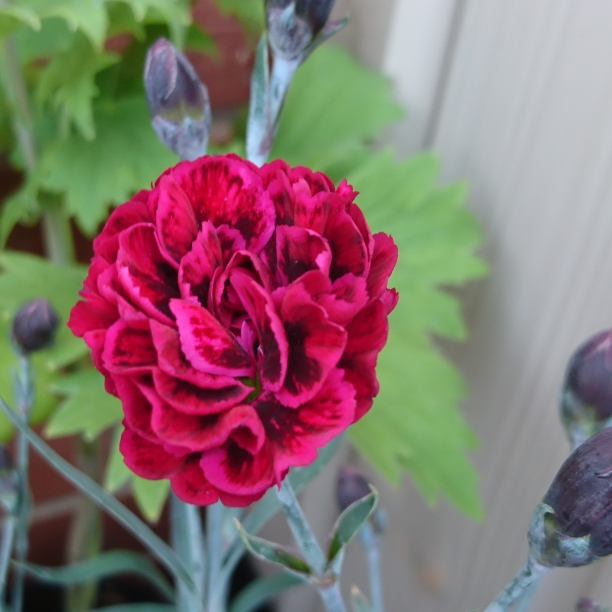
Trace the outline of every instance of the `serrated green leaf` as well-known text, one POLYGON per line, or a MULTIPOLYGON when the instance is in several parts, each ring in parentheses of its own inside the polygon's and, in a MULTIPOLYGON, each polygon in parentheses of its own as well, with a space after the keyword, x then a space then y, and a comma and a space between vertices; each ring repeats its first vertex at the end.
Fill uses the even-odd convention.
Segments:
POLYGON ((134 476, 132 483, 132 492, 137 505, 141 513, 146 520, 152 523, 156 523, 159 519, 165 503, 170 491, 170 481, 166 479, 157 481, 149 480, 134 476))
POLYGON ((19 58, 22 64, 27 64, 32 61, 37 59, 48 58, 64 51, 71 46, 74 35, 68 27, 65 20, 57 18, 42 19, 40 30, 36 31, 28 28, 21 29, 14 34, 14 38, 16 45, 19 58))
POLYGON ((254 612, 273 597, 294 586, 303 584, 302 580, 294 575, 286 573, 278 573, 255 580, 242 589, 232 601, 229 608, 229 612, 254 612))
POLYGON ((245 547, 253 554, 260 559, 275 564, 292 573, 307 579, 311 573, 310 569, 304 561, 296 557, 282 546, 247 533, 239 523, 237 523, 238 532, 245 547))
POLYGON ((338 554, 348 543, 366 522, 376 507, 378 500, 378 494, 373 488, 371 493, 355 502, 346 508, 341 514, 337 520, 332 531, 332 536, 328 548, 327 559, 330 565, 331 565, 338 554))
POLYGON ((62 116, 76 126, 86 140, 91 140, 95 138, 96 132, 94 122, 92 101, 99 94, 95 82, 95 77, 98 72, 119 61, 120 57, 116 54, 104 53, 98 53, 84 35, 77 33, 70 48, 55 56, 42 72, 37 90, 37 97, 40 102, 49 101, 55 109, 60 110, 62 116))
POLYGON ((123 429, 123 425, 118 425, 115 429, 112 442, 110 446, 109 455, 107 462, 104 479, 104 486, 109 492, 114 493, 124 485, 132 480, 135 476, 131 470, 127 467, 119 450, 119 442, 123 429))
POLYGON ((25 225, 31 225, 37 221, 40 216, 40 209, 37 197, 37 188, 34 181, 27 181, 21 188, 4 199, 0 213, 0 249, 4 247, 11 232, 17 223, 21 223, 25 225))
POLYGON ((125 550, 114 550, 112 551, 102 552, 93 557, 75 564, 58 567, 49 567, 28 563, 21 564, 27 573, 42 582, 65 585, 72 585, 92 581, 98 581, 109 576, 121 573, 131 573, 136 574, 148 581, 169 601, 174 601, 174 590, 165 577, 151 561, 148 557, 142 554, 125 550))
POLYGON ((94 114, 98 137, 93 141, 87 141, 76 135, 54 143, 44 152, 40 162, 43 187, 53 192, 64 192, 68 211, 75 215, 78 225, 89 235, 93 235, 101 221, 106 217, 109 206, 123 203, 136 191, 149 185, 163 170, 178 160, 159 143, 150 125, 145 99, 141 96, 122 100, 116 103, 102 101, 94 103, 94 114))
POLYGON ((106 37, 108 23, 108 19, 104 3, 99 0, 54 0, 50 2, 46 0, 18 0, 17 5, 34 12, 42 19, 55 17, 63 19, 72 31, 81 30, 90 40, 96 49, 101 50, 106 37))
POLYGON ((51 438, 69 435, 78 433, 84 436, 86 440, 92 441, 104 430, 121 420, 122 416, 121 404, 119 400, 105 391, 103 376, 93 368, 87 368, 57 379, 51 386, 52 393, 65 397, 46 425, 45 435, 51 438))
POLYGON ((357 145, 374 139, 384 127, 400 119, 402 115, 400 107, 391 100, 391 81, 381 74, 365 69, 352 59, 347 52, 336 47, 324 45, 315 51, 298 70, 288 94, 279 125, 279 129, 270 158, 280 157, 292 165, 304 165, 326 171, 319 163, 321 156, 332 150, 346 151, 350 145, 357 145))
POLYGON ((24 25, 35 31, 41 30, 41 23, 39 17, 35 12, 27 8, 10 5, 0 6, 0 37, 10 33, 24 25))

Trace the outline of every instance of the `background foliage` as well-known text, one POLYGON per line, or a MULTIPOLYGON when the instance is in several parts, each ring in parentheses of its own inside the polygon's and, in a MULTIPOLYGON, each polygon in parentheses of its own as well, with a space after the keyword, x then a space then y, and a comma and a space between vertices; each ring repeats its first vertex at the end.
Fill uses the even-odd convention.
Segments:
MULTIPOLYGON (((429 153, 402 162, 374 145, 382 130, 402 116, 392 99, 389 80, 356 64, 343 50, 323 45, 298 71, 284 110, 272 156, 326 172, 336 182, 345 177, 362 193, 357 199, 374 231, 392 233, 401 255, 391 283, 400 291, 401 301, 392 316, 389 343, 379 359, 378 374, 382 390, 369 414, 350 430, 351 441, 390 482, 397 483, 402 472, 407 470, 429 502, 442 493, 464 513, 480 515, 475 474, 465 454, 475 441, 456 406, 465 391, 457 373, 432 345, 432 335, 461 341, 466 336, 457 299, 441 287, 459 285, 486 272, 484 264, 474 254, 481 235, 473 219, 464 208, 465 186, 436 187, 437 162, 429 153)), ((58 202, 88 236, 93 236, 110 209, 153 180, 176 159, 158 143, 150 125, 140 81, 146 47, 160 34, 170 35, 175 42, 214 52, 213 42, 189 23, 188 2, 169 0, 66 0, 54 2, 22 0, 0 10, 0 34, 14 32, 19 61, 26 75, 39 161, 20 189, 3 203, 0 218, 0 236, 4 242, 15 222, 35 222, 47 206, 58 202), (118 52, 104 50, 104 40, 118 34, 130 34, 130 42, 118 52)), ((49 437, 78 433, 91 440, 122 418, 118 401, 104 393, 101 377, 91 366, 85 345, 62 328, 55 346, 37 355, 37 403, 32 422, 47 421, 45 432, 49 437)), ((6 251, 0 255, 0 310, 4 332, 16 308, 27 299, 47 295, 65 322, 86 273, 81 266, 59 266, 40 258, 6 251)), ((157 518, 168 491, 168 483, 143 481, 129 472, 116 451, 117 432, 106 475, 106 486, 114 491, 130 480, 140 507, 149 519, 157 518)), ((0 153, 7 153, 15 166, 25 170, 9 128, 15 111, 8 86, 0 97, 0 153)), ((248 0, 217 0, 222 10, 233 12, 254 32, 262 26, 261 2, 248 0)), ((0 343, 0 396, 11 396, 10 368, 13 358, 6 343, 0 343)), ((0 438, 10 437, 8 422, 0 420, 0 438)), ((230 148, 241 151, 244 145, 239 138, 230 148)))

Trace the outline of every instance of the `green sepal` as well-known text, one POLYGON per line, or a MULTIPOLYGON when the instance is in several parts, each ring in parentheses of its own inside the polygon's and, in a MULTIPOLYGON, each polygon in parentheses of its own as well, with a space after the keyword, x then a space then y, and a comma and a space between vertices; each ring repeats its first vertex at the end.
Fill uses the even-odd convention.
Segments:
POLYGON ((371 486, 371 493, 353 503, 342 512, 333 528, 327 554, 328 565, 332 564, 340 551, 344 548, 369 518, 376 507, 378 502, 378 492, 371 486))
POLYGON ((145 579, 161 594, 169 601, 174 601, 174 590, 165 577, 146 555, 126 550, 115 550, 106 552, 102 552, 92 558, 70 565, 58 567, 47 567, 29 563, 22 564, 28 574, 40 581, 56 584, 72 585, 95 581, 120 573, 131 573, 136 574, 145 579))

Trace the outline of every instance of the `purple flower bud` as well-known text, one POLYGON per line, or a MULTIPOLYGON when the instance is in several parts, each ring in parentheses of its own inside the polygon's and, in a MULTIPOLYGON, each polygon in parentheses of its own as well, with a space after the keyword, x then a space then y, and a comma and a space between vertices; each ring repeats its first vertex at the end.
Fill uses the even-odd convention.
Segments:
POLYGON ((50 303, 44 299, 37 299, 26 303, 19 309, 14 319, 12 329, 12 336, 19 349, 25 353, 28 353, 42 349, 52 344, 58 324, 58 318, 56 313, 50 303))
POLYGON ((612 417, 612 329, 596 334, 580 346, 570 358, 561 395, 561 417, 570 438, 576 445, 600 429, 608 425, 612 417))
POLYGON ((344 511, 347 507, 371 493, 371 490, 368 482, 361 473, 351 466, 345 465, 339 469, 336 490, 337 503, 341 511, 344 511))
POLYGON ((182 159, 192 160, 204 154, 207 148, 211 116, 209 99, 207 90, 198 77, 194 69, 185 56, 176 50, 168 40, 160 38, 150 48, 147 54, 144 71, 144 83, 146 96, 152 120, 152 125, 159 138, 165 146, 173 151, 182 159))
POLYGON ((609 612, 609 610, 589 598, 581 598, 577 603, 576 608, 576 612, 609 612))
MULTIPOLYGON (((544 522, 543 539, 564 541, 567 545, 568 539, 581 540, 587 548, 584 549, 585 561, 589 554, 595 558, 612 554, 612 428, 606 428, 595 434, 574 450, 559 470, 543 500, 543 506, 548 506, 550 510, 544 522)), ((575 564, 558 559, 551 565, 566 565, 570 566, 575 564)))
POLYGON ((271 46, 276 56, 288 60, 297 59, 309 46, 326 25, 333 7, 335 0, 266 0, 265 4, 268 35, 271 46))

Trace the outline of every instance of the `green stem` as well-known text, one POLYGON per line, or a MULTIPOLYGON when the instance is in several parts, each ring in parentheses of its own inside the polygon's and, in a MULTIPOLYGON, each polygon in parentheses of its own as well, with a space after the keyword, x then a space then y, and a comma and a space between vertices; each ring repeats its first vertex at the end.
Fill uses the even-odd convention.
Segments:
POLYGON ((366 557, 368 569, 370 598, 373 612, 384 612, 383 598, 382 593, 382 585, 380 569, 379 537, 375 532, 371 524, 368 522, 363 525, 359 531, 359 537, 366 553, 366 557))
POLYGON ((322 600, 326 608, 327 612, 347 612, 341 594, 339 583, 335 582, 332 586, 323 589, 319 588, 318 590, 322 600))
POLYGON ((4 518, 2 529, 2 540, 0 544, 0 609, 3 609, 5 605, 5 595, 8 569, 14 542, 16 518, 11 515, 4 518))
POLYGON ((221 502, 217 502, 207 507, 206 514, 207 558, 208 567, 207 578, 207 608, 208 612, 225 612, 226 606, 226 583, 223 579, 221 572, 224 552, 223 539, 223 534, 225 514, 225 508, 221 502))
POLYGON ((61 202, 56 202, 45 203, 42 219, 42 229, 46 255, 49 260, 58 265, 66 265, 75 261, 75 254, 74 243, 69 219, 65 215, 61 202))

